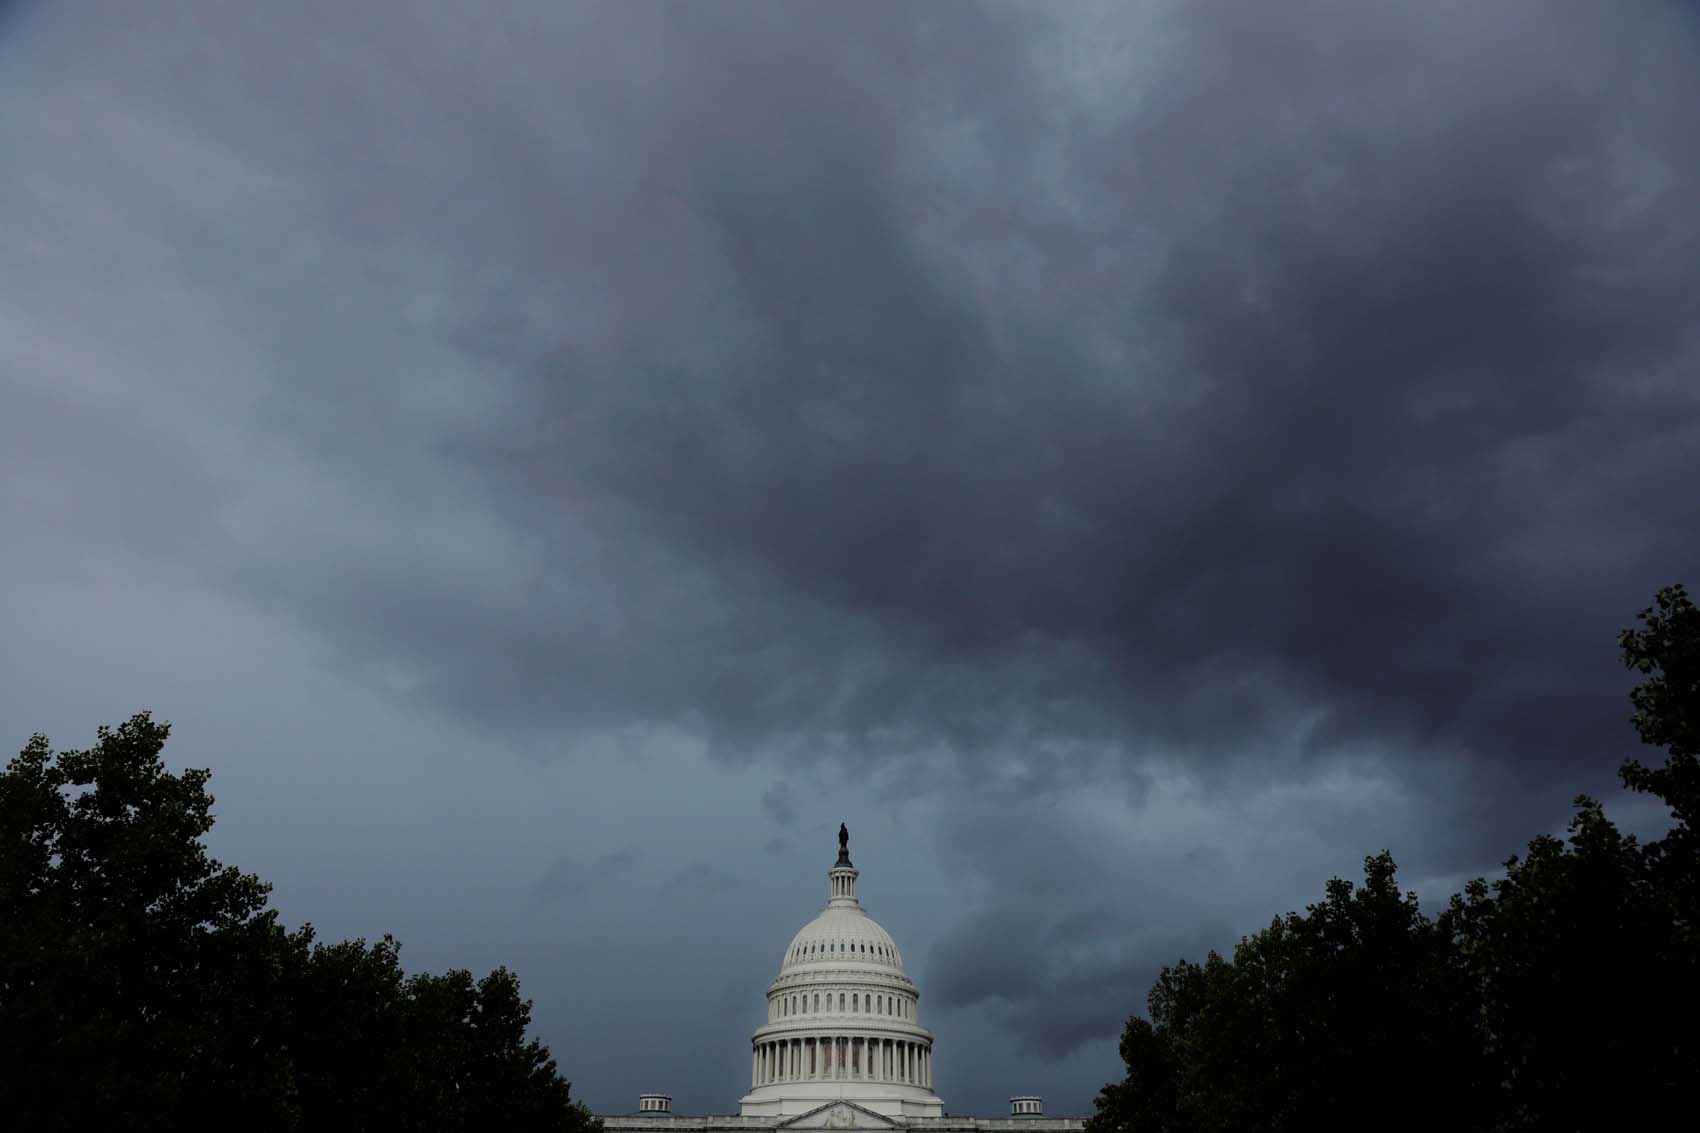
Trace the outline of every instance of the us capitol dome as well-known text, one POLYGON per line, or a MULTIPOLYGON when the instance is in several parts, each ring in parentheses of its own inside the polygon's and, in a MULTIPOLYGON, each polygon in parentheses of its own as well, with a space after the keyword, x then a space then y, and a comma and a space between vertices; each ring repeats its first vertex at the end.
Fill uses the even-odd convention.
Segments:
POLYGON ((895 941, 861 906, 856 889, 859 873, 849 858, 847 829, 840 825, 838 859, 828 872, 828 899, 824 908, 793 937, 766 992, 766 1019, 751 1035, 750 1083, 736 1116, 686 1117, 672 1113, 670 1094, 642 1094, 636 1113, 602 1116, 609 1133, 665 1128, 670 1133, 730 1133, 737 1130, 820 1129, 929 1129, 946 1133, 1020 1129, 1029 1133, 1077 1133, 1084 1128, 1084 1118, 1045 1116, 1038 1095, 1014 1095, 1008 1118, 950 1117, 933 1088, 933 1034, 919 1023, 919 991, 907 972, 895 941))

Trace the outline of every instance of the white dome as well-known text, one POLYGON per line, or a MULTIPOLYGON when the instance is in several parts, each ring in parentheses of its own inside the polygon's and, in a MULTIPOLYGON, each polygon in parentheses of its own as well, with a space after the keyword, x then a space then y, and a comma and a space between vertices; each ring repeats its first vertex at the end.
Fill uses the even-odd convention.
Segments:
POLYGON ((782 960, 781 974, 805 970, 812 967, 842 967, 847 964, 867 964, 904 973, 901 955, 890 935, 858 906, 830 906, 795 935, 782 960))
POLYGON ((752 1035, 752 1088, 740 1103, 743 1116, 789 1116, 807 1113, 829 1101, 851 1101, 885 1115, 908 1117, 942 1116, 942 1102, 932 1091, 932 1034, 917 1022, 919 991, 904 969, 901 953, 890 935, 862 909, 855 890, 858 873, 848 857, 847 833, 841 826, 839 859, 829 872, 829 899, 825 908, 793 937, 782 956, 779 972, 767 988, 767 1021, 752 1035))

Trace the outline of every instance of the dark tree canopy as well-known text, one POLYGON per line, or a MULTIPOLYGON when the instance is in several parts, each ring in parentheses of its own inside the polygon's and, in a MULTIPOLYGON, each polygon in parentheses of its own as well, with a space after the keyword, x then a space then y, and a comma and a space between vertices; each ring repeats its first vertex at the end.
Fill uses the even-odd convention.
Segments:
POLYGON ((1185 960, 1163 970, 1147 997, 1147 1018, 1131 1017, 1120 1043, 1126 1078, 1106 1086, 1095 1101, 1094 1133, 1325 1128, 1589 1129, 1654 1127, 1661 1115, 1686 1110, 1700 1083, 1700 1049, 1692 1025, 1700 1013, 1700 875, 1691 823, 1700 805, 1700 615, 1681 587, 1671 587, 1618 640, 1626 664, 1646 677, 1632 694, 1641 739, 1666 750, 1659 767, 1628 761, 1620 773, 1627 787, 1656 795, 1671 807, 1675 826, 1663 839, 1644 845, 1618 831, 1596 801, 1580 796, 1566 840, 1542 835, 1494 881, 1475 880, 1434 920, 1422 915, 1414 894, 1399 895, 1389 853, 1367 858, 1363 885, 1330 880, 1324 900, 1240 941, 1230 960, 1213 952, 1200 964, 1185 960))
POLYGON ((591 1133, 599 1123, 578 1103, 541 1042, 525 1039, 531 1012, 514 976, 503 967, 476 981, 468 971, 406 976, 394 941, 315 944, 311 925, 287 933, 267 907, 268 885, 211 859, 202 840, 212 825, 206 770, 169 773, 160 756, 169 728, 141 713, 115 729, 100 728, 95 748, 58 753, 38 734, 0 775, 0 1096, 18 1128, 143 1129, 564 1130, 591 1133))

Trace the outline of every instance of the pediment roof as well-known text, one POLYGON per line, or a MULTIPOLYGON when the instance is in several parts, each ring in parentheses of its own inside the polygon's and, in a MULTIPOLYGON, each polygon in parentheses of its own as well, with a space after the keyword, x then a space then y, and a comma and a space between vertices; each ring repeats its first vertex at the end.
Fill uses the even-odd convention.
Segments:
POLYGON ((903 1123, 850 1101, 841 1099, 830 1102, 780 1122, 775 1128, 787 1130, 894 1130, 903 1128, 903 1123))

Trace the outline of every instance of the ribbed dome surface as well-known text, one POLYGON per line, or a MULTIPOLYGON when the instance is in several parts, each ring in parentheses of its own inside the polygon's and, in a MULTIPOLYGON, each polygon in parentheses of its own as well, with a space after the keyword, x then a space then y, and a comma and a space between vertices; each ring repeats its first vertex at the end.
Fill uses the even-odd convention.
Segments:
POLYGON ((786 952, 781 967, 782 973, 819 966, 841 967, 846 964, 869 964, 903 973, 901 955, 886 930, 859 908, 829 907, 796 934, 786 952))

